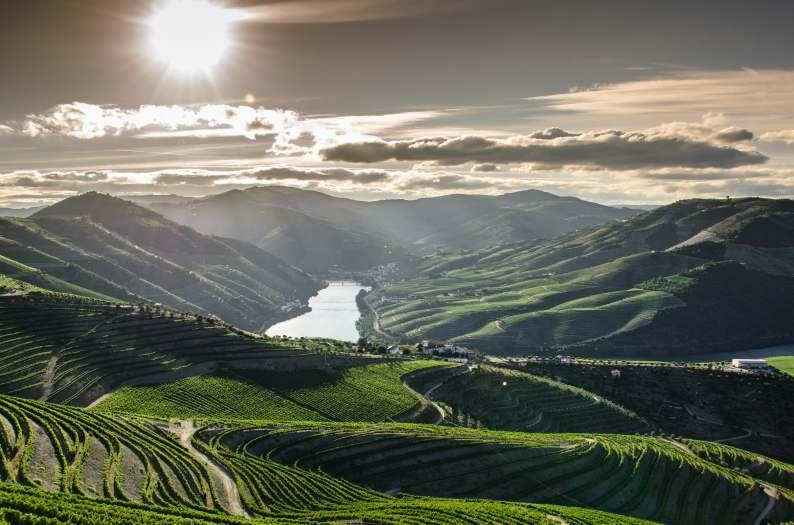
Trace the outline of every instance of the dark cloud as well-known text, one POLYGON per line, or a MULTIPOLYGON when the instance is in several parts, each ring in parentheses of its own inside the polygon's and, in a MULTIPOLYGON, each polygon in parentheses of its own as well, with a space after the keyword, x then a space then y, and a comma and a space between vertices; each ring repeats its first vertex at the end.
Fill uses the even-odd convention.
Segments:
POLYGON ((749 141, 753 139, 754 135, 752 131, 741 128, 731 127, 719 131, 712 136, 713 139, 719 142, 727 144, 739 142, 749 141))
POLYGON ((571 133, 564 130, 560 128, 550 128, 534 132, 529 135, 528 134, 529 138, 538 139, 544 139, 549 140, 558 138, 579 136, 579 133, 571 133))
POLYGON ((170 185, 186 185, 209 186, 222 181, 232 182, 236 180, 253 179, 260 181, 282 181, 286 180, 305 181, 346 181, 364 185, 384 182, 390 179, 389 173, 381 170, 352 170, 337 168, 318 170, 278 167, 273 167, 220 174, 178 173, 160 173, 154 179, 155 184, 170 185))
MULTIPOLYGON (((458 165, 471 162, 500 164, 507 163, 537 163, 548 169, 570 166, 582 166, 614 170, 629 170, 677 167, 694 168, 729 168, 765 163, 768 157, 756 152, 718 144, 667 131, 629 132, 611 130, 540 139, 527 136, 498 139, 475 136, 466 136, 454 138, 438 137, 388 141, 379 140, 343 143, 321 150, 320 154, 327 161, 370 163, 392 161, 431 162, 440 165, 458 165)), ((560 134, 555 131, 548 136, 560 134)))
POLYGON ((84 172, 57 172, 45 173, 43 176, 44 179, 49 181, 70 182, 97 182, 107 180, 109 177, 108 173, 100 171, 88 171, 84 172))
POLYGON ((471 171, 477 173, 489 172, 493 172, 497 170, 497 166, 492 163, 484 163, 480 164, 476 164, 472 166, 471 171))
POLYGON ((456 174, 443 174, 441 175, 433 175, 425 177, 419 176, 411 178, 403 183, 399 184, 398 188, 403 191, 409 191, 430 189, 435 190, 463 190, 492 189, 495 187, 494 182, 486 179, 478 179, 456 174))

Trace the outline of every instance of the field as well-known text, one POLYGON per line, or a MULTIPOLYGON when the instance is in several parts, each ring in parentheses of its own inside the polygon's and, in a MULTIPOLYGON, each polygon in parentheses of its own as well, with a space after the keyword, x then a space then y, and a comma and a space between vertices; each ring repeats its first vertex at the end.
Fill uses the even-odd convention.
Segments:
MULTIPOLYGON (((475 517, 490 523, 545 523, 557 516, 571 523, 631 523, 635 521, 584 509, 490 501, 404 497, 396 497, 332 476, 207 443, 193 437, 193 428, 181 424, 162 426, 133 418, 96 414, 80 409, 0 395, 0 453, 2 477, 17 484, 0 483, 1 516, 14 523, 23 520, 19 513, 49 517, 55 522, 73 517, 73 523, 96 523, 115 515, 114 522, 132 522, 135 515, 142 524, 162 520, 196 519, 190 523, 240 523, 232 517, 205 512, 223 510, 235 514, 260 516, 267 523, 323 523, 358 518, 370 523, 395 524, 408 523, 455 524, 464 516, 475 517), (224 481, 233 479, 237 488, 232 492, 224 481), (46 493, 21 486, 47 489, 46 493), (86 501, 85 496, 103 499, 86 501), (53 492, 72 496, 56 497, 53 492)), ((209 436, 218 433, 210 428, 198 433, 209 436)))
POLYGON ((162 419, 225 420, 324 420, 347 421, 381 421, 397 417, 409 411, 419 403, 416 395, 402 385, 400 378, 404 375, 423 368, 443 366, 443 361, 407 361, 350 367, 336 372, 320 371, 279 372, 239 371, 236 378, 226 377, 194 377, 155 386, 129 387, 119 390, 92 409, 99 412, 133 413, 162 419), (244 379, 245 375, 256 380, 244 379))
POLYGON ((481 366, 468 374, 460 374, 445 382, 433 392, 433 398, 448 407, 449 420, 460 425, 502 430, 517 430, 525 432, 608 432, 626 434, 649 432, 652 427, 636 415, 601 397, 584 390, 548 379, 520 372, 490 367, 481 366))
MULTIPOLYGON (((319 423, 204 431, 199 434, 241 480, 255 491, 242 496, 249 506, 272 505, 277 493, 292 494, 294 506, 306 505, 306 494, 288 489, 284 477, 288 471, 301 470, 312 476, 328 476, 382 493, 407 493, 424 497, 486 498, 495 500, 584 506, 669 523, 747 523, 763 509, 769 500, 764 490, 773 484, 702 458, 681 443, 661 438, 594 434, 526 434, 414 425, 332 425, 319 423), (273 474, 264 479, 255 476, 269 468, 273 474)), ((792 511, 790 480, 777 488, 780 493, 777 510, 782 517, 792 511)), ((349 498, 353 488, 334 487, 318 478, 315 485, 332 489, 326 497, 349 498)), ((712 445, 728 454, 731 447, 712 445)), ((356 497, 377 497, 371 491, 356 497)), ((311 486, 309 480, 299 486, 311 486)))
POLYGON ((769 364, 782 372, 792 376, 794 376, 794 356, 782 356, 769 358, 767 360, 769 364))

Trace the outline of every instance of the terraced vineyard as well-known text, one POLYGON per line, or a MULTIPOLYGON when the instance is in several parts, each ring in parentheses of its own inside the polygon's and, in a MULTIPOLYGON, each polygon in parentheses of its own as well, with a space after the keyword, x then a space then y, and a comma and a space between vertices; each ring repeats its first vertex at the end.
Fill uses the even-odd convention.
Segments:
POLYGON ((155 386, 129 387, 121 389, 97 405, 94 411, 131 413, 161 418, 228 420, 240 419, 291 420, 381 421, 398 417, 420 403, 417 396, 405 387, 400 380, 404 374, 430 367, 439 367, 445 363, 434 361, 404 361, 351 367, 339 370, 304 370, 296 373, 243 370, 237 372, 235 377, 194 377, 155 386))
POLYGON ((537 523, 554 521, 548 516, 556 516, 572 523, 629 523, 633 521, 588 510, 492 502, 405 498, 396 498, 322 473, 312 472, 233 451, 213 449, 196 440, 188 447, 192 431, 182 435, 178 427, 164 427, 145 421, 116 416, 110 417, 64 406, 0 395, 0 467, 3 479, 14 483, 0 483, 0 517, 19 524, 25 516, 47 516, 54 524, 71 518, 73 523, 96 523, 109 518, 115 523, 154 522, 242 523, 231 517, 205 512, 236 509, 238 495, 227 487, 227 468, 235 477, 246 511, 264 518, 264 523, 322 523, 353 519, 386 524, 415 523, 454 524, 462 518, 483 520, 489 523, 537 523), (180 433, 180 441, 169 430, 180 433), (53 492, 71 496, 56 497, 53 492), (34 490, 21 485, 48 490, 34 490), (105 502, 85 498, 102 498, 105 502))
MULTIPOLYGON (((501 433, 428 426, 295 424, 275 427, 211 430, 200 434, 222 458, 238 479, 254 480, 247 470, 252 465, 271 466, 274 474, 258 485, 257 492, 245 497, 267 503, 284 487, 275 473, 299 467, 309 476, 330 476, 386 493, 408 493, 416 495, 547 503, 588 507, 670 523, 749 523, 772 505, 766 516, 773 520, 793 515, 794 501, 788 488, 768 495, 774 488, 767 482, 697 456, 683 444, 652 437, 609 435, 501 433), (234 452, 246 458, 241 462, 234 452)), ((339 497, 347 493, 341 487, 333 491, 339 497)), ((298 496, 312 502, 311 493, 298 496)), ((356 497, 376 497, 368 492, 356 497)))
POLYGON ((527 432, 606 432, 628 434, 648 432, 651 428, 647 423, 634 414, 608 400, 584 390, 548 379, 520 372, 492 367, 481 366, 466 374, 460 374, 446 381, 433 392, 433 398, 447 406, 447 418, 455 424, 501 430, 511 430, 527 432))
POLYGON ((37 297, 0 297, 0 392, 84 406, 123 383, 159 382, 205 373, 221 363, 286 369, 316 367, 328 360, 324 355, 347 349, 345 343, 322 341, 289 341, 250 336, 215 321, 165 310, 89 301, 63 300, 49 296, 37 297))

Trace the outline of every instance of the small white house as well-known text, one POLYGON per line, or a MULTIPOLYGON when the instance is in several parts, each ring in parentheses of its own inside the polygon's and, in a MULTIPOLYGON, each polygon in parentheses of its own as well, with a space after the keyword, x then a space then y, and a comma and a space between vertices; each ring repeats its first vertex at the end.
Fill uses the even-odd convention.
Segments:
POLYGON ((621 371, 618 369, 612 369, 611 372, 611 376, 614 378, 620 378, 621 376, 621 371))
POLYGON ((402 355, 402 350, 396 345, 392 345, 394 346, 390 346, 387 350, 388 355, 402 355))
POLYGON ((732 359, 731 363, 734 368, 743 369, 764 369, 769 367, 766 359, 740 359, 732 359))

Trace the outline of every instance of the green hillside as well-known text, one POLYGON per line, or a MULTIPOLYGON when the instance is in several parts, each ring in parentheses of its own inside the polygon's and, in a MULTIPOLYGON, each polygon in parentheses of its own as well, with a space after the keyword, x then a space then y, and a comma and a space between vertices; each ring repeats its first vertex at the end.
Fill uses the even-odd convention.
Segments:
POLYGON ((358 366, 337 370, 326 368, 293 372, 254 370, 237 370, 234 376, 194 377, 155 386, 129 387, 119 390, 93 408, 97 412, 131 413, 166 419, 173 418, 199 420, 325 420, 348 421, 380 421, 398 417, 408 412, 419 403, 416 395, 402 385, 400 380, 402 376, 424 368, 441 366, 446 363, 435 361, 404 361, 358 366))
POLYGON ((748 523, 763 510, 770 499, 765 491, 776 491, 774 509, 769 515, 774 522, 792 513, 792 492, 789 485, 775 485, 702 458, 680 443, 659 438, 607 435, 502 433, 416 425, 396 426, 297 424, 274 427, 247 427, 222 431, 210 430, 199 434, 239 478, 253 486, 253 492, 244 496, 244 500, 268 505, 279 485, 279 473, 297 469, 330 476, 386 493, 400 492, 432 497, 485 498, 509 501, 585 506, 670 523, 748 523), (256 468, 272 468, 273 475, 261 481, 256 478, 256 468))
POLYGON ((136 515, 141 523, 192 519, 191 523, 238 523, 242 522, 212 511, 258 516, 266 523, 323 523, 349 519, 361 519, 371 523, 396 524, 413 522, 451 524, 465 515, 492 523, 548 523, 555 515, 573 523, 634 523, 632 520, 587 509, 481 501, 390 496, 341 479, 224 448, 210 447, 194 437, 195 428, 181 424, 166 425, 116 416, 105 416, 80 409, 0 395, 0 459, 3 478, 16 484, 0 483, 1 516, 15 523, 22 522, 21 514, 48 517, 54 522, 74 517, 74 523, 98 523, 102 518, 131 522, 136 515), (234 478, 237 488, 232 490, 224 481, 234 478), (27 489, 21 486, 44 488, 49 492, 27 489), (51 493, 74 495, 59 497, 51 493))
POLYGON ((145 300, 193 312, 216 315, 247 329, 257 330, 284 316, 280 307, 294 300, 305 302, 321 285, 317 280, 252 245, 237 240, 209 237, 184 226, 180 226, 151 211, 126 201, 105 195, 89 193, 67 199, 36 213, 28 219, 0 219, 0 245, 4 257, 0 262, 0 272, 20 280, 59 291, 135 302, 145 300))
POLYGON ((373 292, 369 301, 376 306, 382 329, 407 339, 452 338, 497 355, 562 352, 586 355, 619 355, 632 356, 681 355, 767 346, 794 341, 794 331, 789 321, 794 312, 794 202, 785 200, 742 199, 725 201, 707 200, 682 201, 621 221, 616 221, 544 242, 530 242, 456 254, 442 254, 426 258, 415 276, 373 292))
POLYGON ((520 372, 492 367, 481 366, 468 374, 459 374, 449 379, 433 392, 433 399, 448 407, 449 419, 459 425, 502 430, 512 430, 526 432, 605 432, 627 434, 650 432, 651 427, 639 417, 606 399, 584 390, 555 381, 520 372))
MULTIPOLYGON (((170 381, 217 370, 219 366, 255 366, 275 369, 318 368, 334 362, 333 353, 351 349, 348 343, 324 341, 290 341, 253 336, 212 319, 160 308, 113 304, 48 295, 11 296, 0 297, 0 392, 81 405, 90 403, 103 394, 122 385, 170 381)), ((359 358, 358 363, 367 362, 359 358)))

